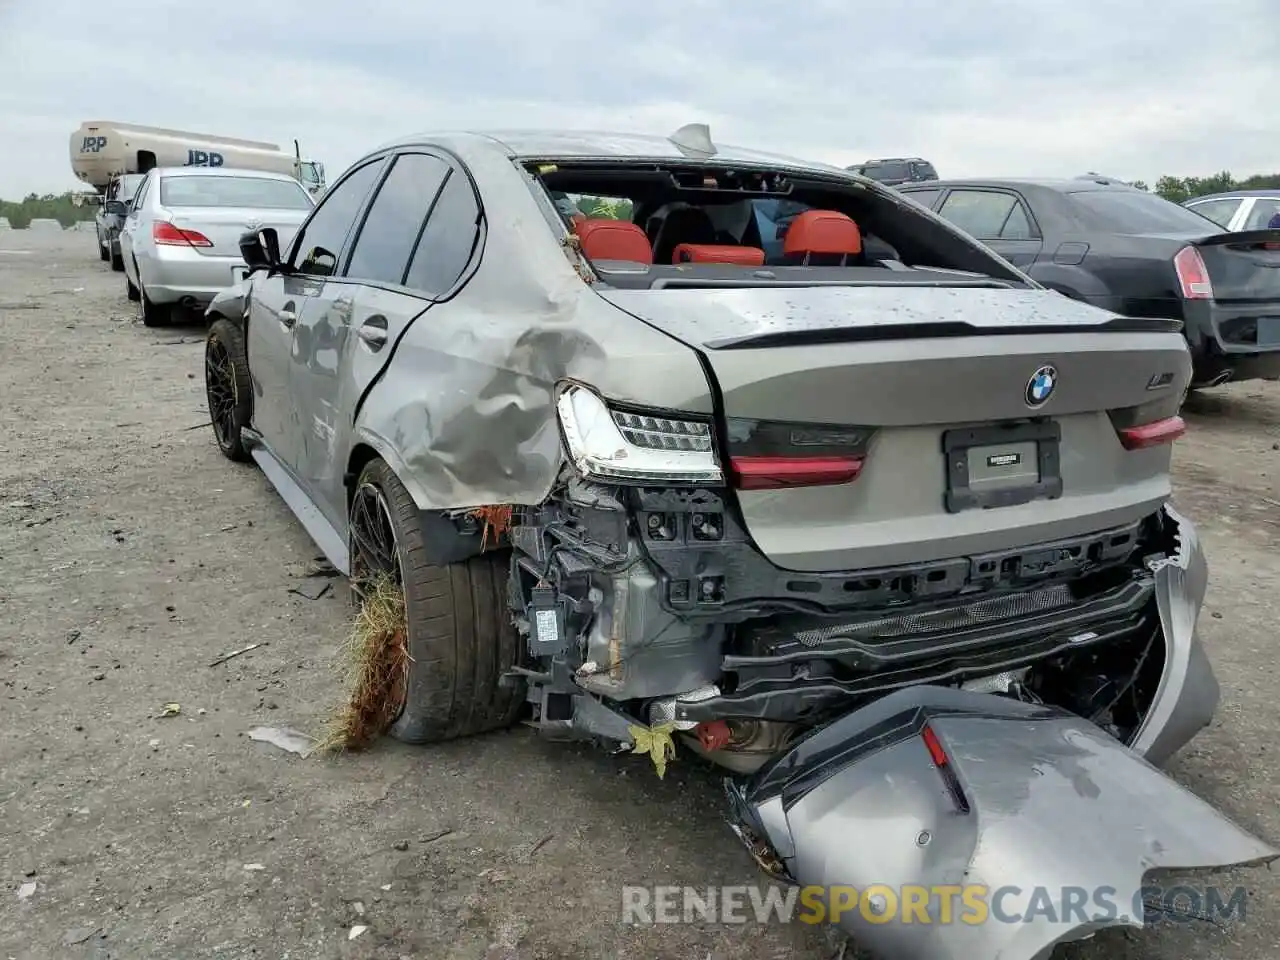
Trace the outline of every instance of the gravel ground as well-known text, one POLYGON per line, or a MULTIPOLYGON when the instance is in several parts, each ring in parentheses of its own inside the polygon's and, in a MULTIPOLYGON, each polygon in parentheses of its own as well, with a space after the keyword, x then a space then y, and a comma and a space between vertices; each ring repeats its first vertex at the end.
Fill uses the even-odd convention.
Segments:
MULTIPOLYGON (((660 783, 643 762, 540 741, 522 730, 428 750, 386 743, 363 755, 304 760, 246 736, 258 724, 316 730, 340 696, 331 661, 345 630, 346 586, 305 575, 318 552, 257 470, 224 462, 204 427, 201 325, 154 332, 137 324, 119 276, 96 258, 92 234, 0 233, 0 400, 4 427, 0 490, 0 955, 11 958, 473 958, 831 958, 839 951, 834 937, 803 925, 633 927, 618 920, 624 884, 736 884, 758 879, 722 822, 718 776, 683 758, 660 783), (260 648, 213 667, 214 657, 253 643, 260 648), (332 589, 315 601, 302 594, 328 583, 332 589), (181 704, 179 716, 159 717, 168 702, 181 704)), ((1172 765, 1172 775, 1265 838, 1280 839, 1280 674, 1275 653, 1280 562, 1280 384, 1226 387, 1189 403, 1190 436, 1177 447, 1176 502, 1199 523, 1213 570, 1202 628, 1224 691, 1219 717, 1172 765)), ((1137 934, 1112 931, 1062 952, 1064 958, 1263 960, 1280 944, 1278 873, 1261 868, 1225 876, 1250 889, 1248 919, 1226 931, 1179 924, 1137 934)))

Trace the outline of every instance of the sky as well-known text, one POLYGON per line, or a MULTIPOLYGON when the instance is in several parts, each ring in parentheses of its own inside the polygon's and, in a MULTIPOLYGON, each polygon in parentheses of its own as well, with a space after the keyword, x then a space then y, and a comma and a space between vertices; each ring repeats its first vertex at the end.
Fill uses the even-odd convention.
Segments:
POLYGON ((687 122, 708 122, 715 141, 847 165, 874 157, 921 155, 947 176, 1073 176, 1093 171, 1128 180, 1231 172, 1238 176, 1280 171, 1280 111, 1272 102, 1280 80, 1280 0, 958 0, 797 0, 789 5, 752 0, 583 0, 427 2, 408 0, 220 0, 205 4, 175 0, 0 0, 0 198, 75 189, 67 144, 83 120, 117 120, 275 142, 326 163, 330 181, 362 154, 403 135, 434 129, 565 128, 668 134, 687 122))

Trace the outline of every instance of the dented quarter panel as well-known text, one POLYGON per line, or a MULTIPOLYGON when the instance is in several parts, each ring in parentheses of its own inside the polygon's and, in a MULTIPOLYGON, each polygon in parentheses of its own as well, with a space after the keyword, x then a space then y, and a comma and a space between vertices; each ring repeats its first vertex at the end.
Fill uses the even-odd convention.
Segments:
POLYGON ((217 293, 206 309, 205 316, 211 320, 221 316, 238 323, 243 319, 246 301, 253 277, 246 279, 217 293))
POLYGON ((503 150, 461 139, 450 145, 475 177, 488 223, 479 268, 456 296, 431 306, 409 328, 360 408, 343 449, 364 441, 384 455, 422 509, 449 509, 495 503, 534 504, 547 496, 560 466, 561 448, 552 392, 556 381, 570 377, 592 385, 608 398, 637 404, 711 414, 712 396, 695 351, 645 324, 620 322, 620 313, 585 283, 551 229, 523 173, 503 150))

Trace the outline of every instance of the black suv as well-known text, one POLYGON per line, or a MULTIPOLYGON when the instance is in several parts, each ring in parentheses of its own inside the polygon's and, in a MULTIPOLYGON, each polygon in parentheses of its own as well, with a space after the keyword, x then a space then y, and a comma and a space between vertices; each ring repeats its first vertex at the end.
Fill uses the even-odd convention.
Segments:
POLYGON ((862 164, 849 166, 847 169, 890 186, 911 182, 933 181, 938 179, 938 175, 933 165, 929 162, 919 158, 891 158, 887 159, 869 160, 862 164))

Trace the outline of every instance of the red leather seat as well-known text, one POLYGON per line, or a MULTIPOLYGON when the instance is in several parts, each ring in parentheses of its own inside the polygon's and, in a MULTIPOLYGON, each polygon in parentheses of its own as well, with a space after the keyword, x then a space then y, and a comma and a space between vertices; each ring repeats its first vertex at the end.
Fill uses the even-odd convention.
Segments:
POLYGON ((586 218, 577 225, 576 231, 583 254, 590 260, 615 260, 649 264, 653 264, 653 252, 645 232, 634 223, 606 218, 586 218))
POLYGON ((804 264, 846 264, 851 257, 860 258, 863 252, 862 236, 857 224, 845 214, 829 210, 809 210, 796 217, 791 223, 784 237, 783 254, 789 260, 797 259, 804 264))
POLYGON ((765 255, 763 249, 736 245, 681 243, 675 247, 672 260, 673 264, 686 263, 717 263, 756 267, 764 265, 765 255))

